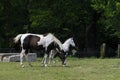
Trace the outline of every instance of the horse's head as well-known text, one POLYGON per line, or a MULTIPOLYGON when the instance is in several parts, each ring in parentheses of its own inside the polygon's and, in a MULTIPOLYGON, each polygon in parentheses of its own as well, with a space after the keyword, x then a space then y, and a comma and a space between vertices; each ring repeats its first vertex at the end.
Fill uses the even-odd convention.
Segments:
POLYGON ((63 50, 59 52, 58 51, 58 56, 59 56, 62 62, 63 67, 65 64, 66 66, 66 54, 63 50))
POLYGON ((69 43, 70 45, 70 49, 75 49, 76 52, 78 49, 78 47, 76 46, 74 41, 73 38, 70 38, 69 43))
POLYGON ((75 44, 73 38, 70 38, 69 43, 72 47, 75 47, 75 44))

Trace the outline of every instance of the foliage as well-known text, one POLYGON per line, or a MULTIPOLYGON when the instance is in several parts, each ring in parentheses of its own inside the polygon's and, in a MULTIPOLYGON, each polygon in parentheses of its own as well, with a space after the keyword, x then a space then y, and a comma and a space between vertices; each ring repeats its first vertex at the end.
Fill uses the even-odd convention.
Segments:
POLYGON ((0 33, 1 31, 0 38, 0 48, 9 47, 9 39, 12 38, 18 34, 21 33, 31 32, 32 33, 46 33, 51 32, 53 33, 63 42, 68 38, 73 36, 76 44, 79 48, 79 50, 83 51, 85 50, 86 52, 94 50, 99 49, 101 44, 104 42, 106 42, 110 43, 114 42, 117 44, 120 37, 120 10, 120 4, 119 0, 56 0, 43 0, 45 1, 39 0, 0 0, 0 33))

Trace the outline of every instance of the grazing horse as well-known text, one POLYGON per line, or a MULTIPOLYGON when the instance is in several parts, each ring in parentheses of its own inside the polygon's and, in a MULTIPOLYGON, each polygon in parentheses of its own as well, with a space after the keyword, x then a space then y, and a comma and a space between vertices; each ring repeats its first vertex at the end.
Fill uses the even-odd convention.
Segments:
POLYGON ((47 66, 46 62, 47 56, 50 52, 51 50, 56 49, 57 51, 58 54, 59 52, 59 56, 62 62, 62 65, 65 65, 65 58, 66 60, 65 54, 63 50, 61 42, 52 34, 51 33, 45 34, 40 34, 42 35, 38 34, 27 33, 25 34, 20 34, 15 37, 14 40, 15 43, 20 42, 22 50, 20 54, 20 64, 23 68, 24 66, 23 61, 23 57, 25 53, 26 59, 28 62, 30 66, 32 66, 29 60, 28 61, 29 57, 28 59, 28 54, 29 50, 34 49, 38 49, 36 50, 40 49, 44 49, 45 50, 44 63, 43 61, 44 66, 47 66))
MULTIPOLYGON (((63 49, 66 54, 65 56, 67 56, 70 49, 70 46, 75 47, 75 44, 73 38, 70 38, 66 40, 62 45, 63 49)), ((54 57, 57 53, 57 51, 55 50, 51 50, 51 52, 49 56, 49 65, 52 60, 53 60, 53 63, 55 63, 55 61, 53 59, 54 57)))

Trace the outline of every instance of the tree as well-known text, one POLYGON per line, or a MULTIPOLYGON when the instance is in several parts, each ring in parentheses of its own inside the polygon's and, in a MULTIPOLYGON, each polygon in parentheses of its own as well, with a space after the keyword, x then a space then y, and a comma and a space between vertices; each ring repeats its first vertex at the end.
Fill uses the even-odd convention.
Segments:
POLYGON ((120 38, 120 26, 119 22, 120 10, 120 4, 119 0, 70 0, 21 0, 0 0, 0 28, 1 34, 0 47, 7 47, 10 45, 7 43, 9 38, 13 37, 20 33, 24 33, 28 32, 41 34, 42 33, 52 32, 53 33, 63 42, 68 38, 70 37, 74 37, 75 42, 77 46, 78 48, 79 46, 79 54, 77 55, 96 55, 96 52, 98 52, 101 44, 106 41, 109 45, 111 42, 116 44, 118 42, 118 38, 120 38))

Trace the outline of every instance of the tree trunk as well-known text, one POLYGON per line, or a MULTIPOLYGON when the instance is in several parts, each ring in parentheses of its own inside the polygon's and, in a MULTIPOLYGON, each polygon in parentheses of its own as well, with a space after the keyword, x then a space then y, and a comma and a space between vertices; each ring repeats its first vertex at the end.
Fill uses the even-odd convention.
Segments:
POLYGON ((101 45, 100 54, 101 58, 103 59, 105 57, 106 47, 106 43, 104 43, 101 45))
POLYGON ((120 58, 120 44, 118 44, 118 48, 117 52, 118 54, 118 58, 120 58))
POLYGON ((97 50, 99 49, 96 49, 96 38, 97 34, 96 36, 97 26, 97 22, 101 16, 103 12, 98 13, 95 11, 93 15, 93 19, 90 21, 93 21, 89 24, 90 25, 86 27, 86 38, 85 36, 86 40, 85 46, 86 48, 86 52, 88 55, 95 56, 96 55, 97 57, 97 53, 98 51, 97 50))

